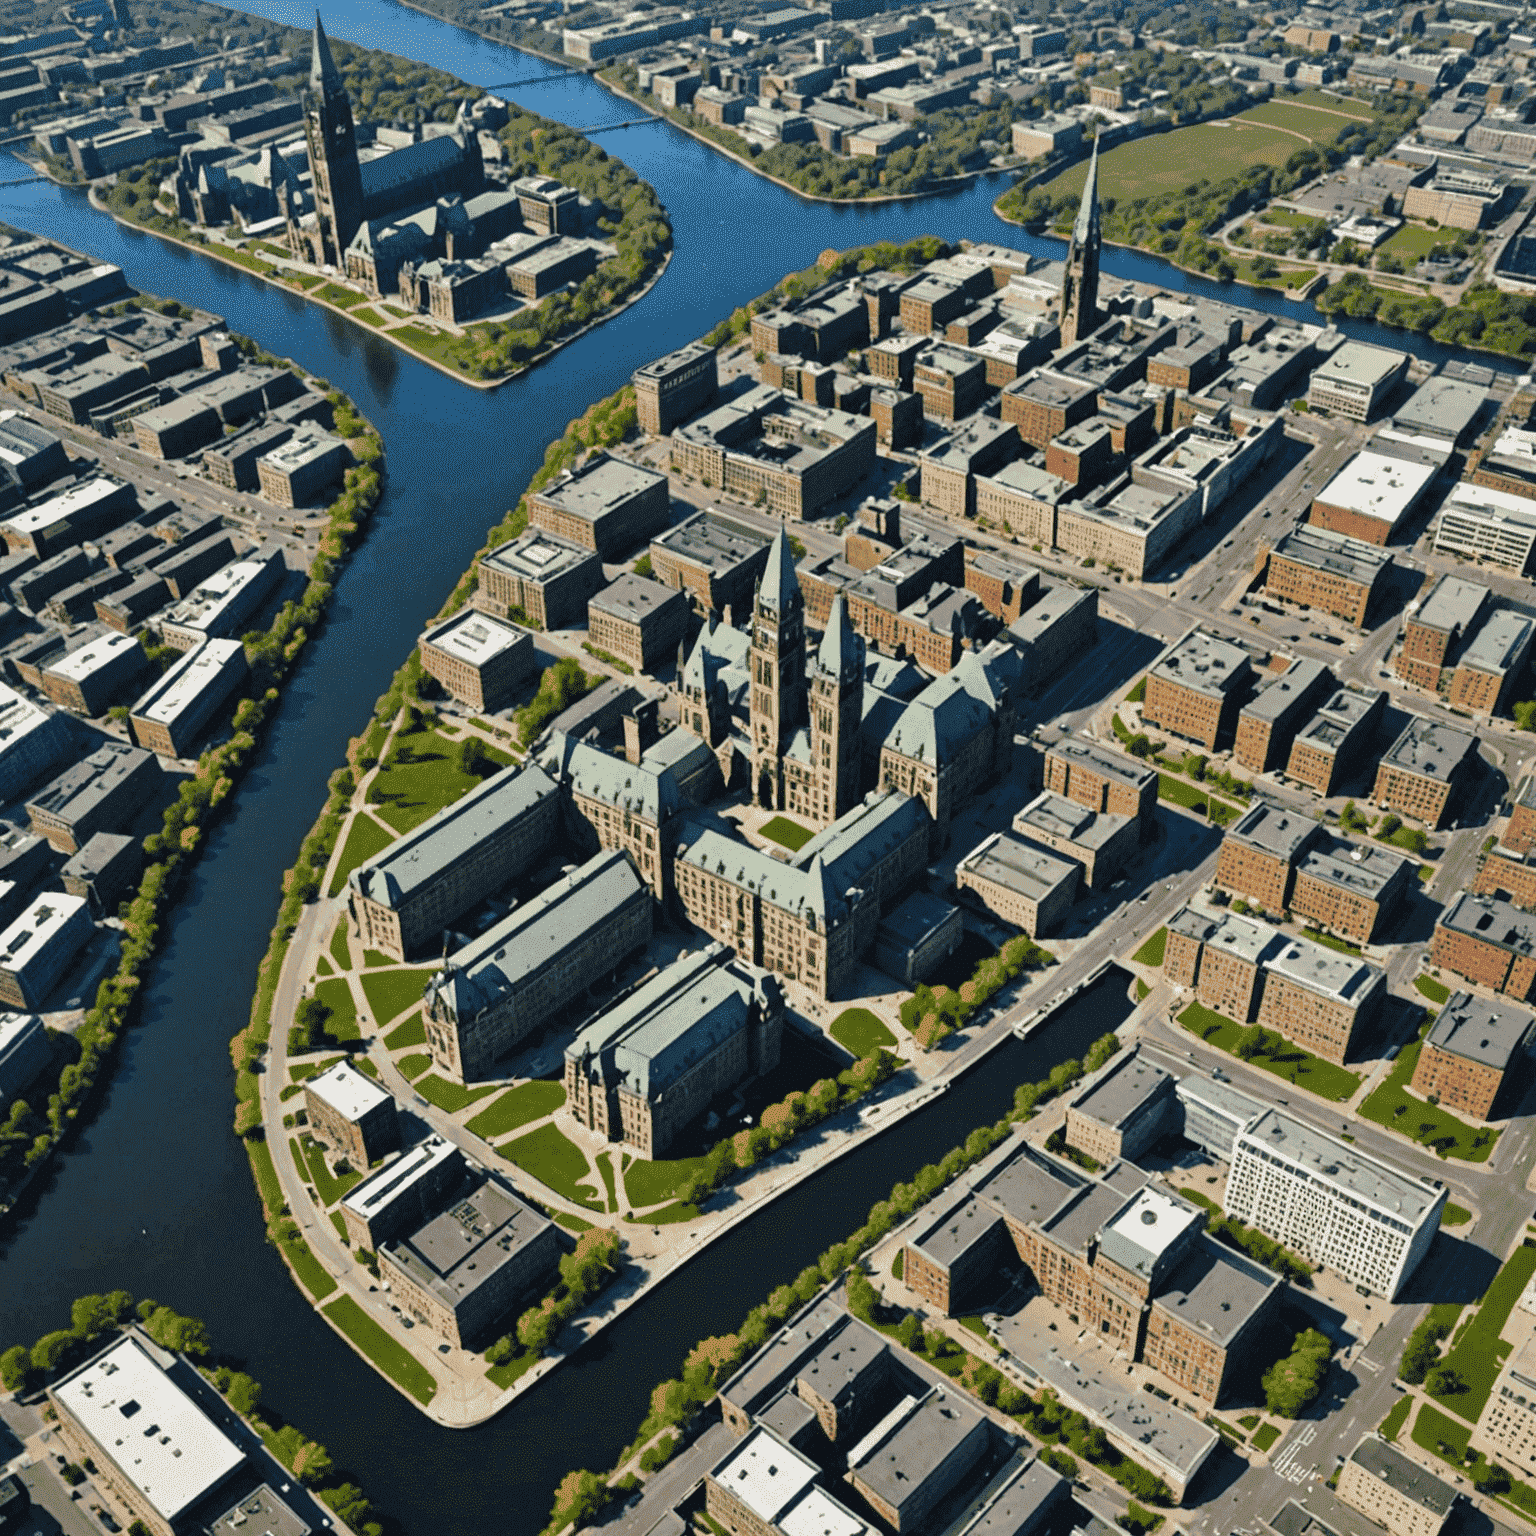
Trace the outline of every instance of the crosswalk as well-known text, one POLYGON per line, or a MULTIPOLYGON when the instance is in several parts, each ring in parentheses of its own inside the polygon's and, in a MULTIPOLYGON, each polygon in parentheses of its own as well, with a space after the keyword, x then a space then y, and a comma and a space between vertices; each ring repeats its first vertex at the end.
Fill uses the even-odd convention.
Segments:
POLYGON ((1271 1469, 1293 1484, 1299 1484, 1316 1475, 1316 1469, 1313 1458, 1306 1454, 1306 1449, 1317 1436, 1319 1426, 1315 1423, 1306 1423, 1288 1442, 1279 1454, 1271 1460, 1271 1469))

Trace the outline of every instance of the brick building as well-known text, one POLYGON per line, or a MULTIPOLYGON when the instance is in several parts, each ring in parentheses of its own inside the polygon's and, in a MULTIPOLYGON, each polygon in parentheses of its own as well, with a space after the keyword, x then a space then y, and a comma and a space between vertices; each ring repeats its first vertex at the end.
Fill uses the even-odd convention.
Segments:
POLYGON ((1440 1536, 1460 1496, 1452 1485, 1435 1476, 1374 1432, 1363 1437, 1340 1468, 1337 1492, 1340 1500, 1384 1528, 1393 1536, 1440 1536))
POLYGON ((304 1085, 304 1104, 312 1134, 357 1171, 366 1171, 374 1162, 400 1147, 400 1131, 394 1097, 344 1059, 329 1069, 307 1079, 304 1085))
POLYGON ((538 675, 539 663, 531 633, 502 622, 481 611, 467 609, 428 629, 417 640, 423 669, 455 699, 477 710, 493 712, 506 707, 538 675))
POLYGON ((1231 739, 1241 708, 1255 676, 1247 650, 1197 628, 1175 645, 1149 670, 1141 713, 1144 722, 1214 750, 1221 741, 1231 739))
POLYGON ((1312 502, 1308 517, 1310 525, 1379 546, 1388 545, 1426 495, 1437 473, 1437 466, 1399 458, 1364 449, 1338 471, 1312 502))
POLYGON ((959 890, 973 892, 989 911, 1035 938, 1052 933, 1076 898, 1082 867, 1019 837, 1001 831, 990 835, 955 866, 955 884, 959 890))
POLYGON ((1414 611, 1405 619, 1402 643, 1394 663, 1398 677, 1430 692, 1440 689, 1442 671, 1456 659, 1467 639, 1478 629, 1491 607, 1492 594, 1489 588, 1450 574, 1441 577, 1414 611))
POLYGON ((642 366, 633 374, 638 424, 643 432, 658 436, 670 433, 673 427, 690 418, 714 399, 718 381, 716 348, 701 342, 694 342, 675 352, 642 366))
POLYGON ((591 645, 629 665, 636 672, 653 673, 677 657, 679 645, 686 639, 692 608, 686 597, 679 591, 627 571, 588 601, 588 632, 591 645))
POLYGON ((1121 1158, 1135 1161, 1173 1127, 1178 1117, 1174 1078, 1135 1049, 1117 1054, 1068 1099, 1064 1126, 1066 1143, 1105 1166, 1121 1158))
POLYGON ((1503 845, 1497 844, 1484 855, 1471 888, 1474 894, 1497 896, 1527 910, 1536 910, 1536 852, 1520 853, 1503 845))
POLYGON ((1012 831, 1082 866, 1083 885, 1101 891, 1111 884, 1135 856, 1140 844, 1140 823, 1136 817, 1092 810, 1053 792, 1045 790, 1014 816, 1012 831))
POLYGON ((654 537, 650 546, 651 572, 657 581, 687 595, 698 613, 745 615, 750 608, 753 592, 766 566, 770 542, 764 534, 744 524, 733 521, 717 511, 702 511, 654 537))
POLYGON ((974 516, 976 509, 976 476, 993 473, 1019 454, 1021 443, 1012 425, 981 416, 945 438, 920 456, 922 501, 954 517, 974 516))
POLYGON ((1473 983, 1526 1002, 1536 993, 1536 917, 1496 898, 1463 892, 1440 914, 1429 949, 1430 963, 1450 970, 1473 983))
POLYGON ((1432 829, 1441 826, 1454 795, 1464 794, 1476 780, 1481 766, 1476 737, 1418 716, 1414 718, 1380 761, 1372 797, 1384 809, 1420 820, 1432 829))
POLYGON ((1506 1103, 1515 1102, 1526 1083, 1536 1022, 1528 1011, 1457 990, 1442 1007, 1422 1045, 1411 1083, 1414 1092, 1425 1098, 1433 1098, 1453 1112, 1487 1122, 1494 1118, 1494 1110, 1507 1083, 1511 1090, 1506 1103))
POLYGON ((1536 621, 1510 610, 1502 608, 1490 614, 1462 651, 1451 678, 1448 701, 1453 708, 1489 715, 1505 712, 1514 699, 1514 690, 1525 672, 1536 636, 1536 621))
POLYGON ((1352 686, 1339 687, 1295 737, 1285 769, 1286 776, 1311 786, 1320 796, 1332 795, 1368 754, 1385 711, 1386 693, 1352 686))
POLYGON ((1393 568, 1392 557, 1377 545, 1321 526, 1300 525, 1282 537, 1264 559, 1263 581, 1267 595, 1326 613, 1358 627, 1365 627, 1367 611, 1383 588, 1393 568))
POLYGON ((604 560, 616 560, 666 527, 670 519, 670 501, 666 477, 650 469, 599 453, 528 498, 530 523, 583 548, 596 551, 604 560))
POLYGON ((1346 342, 1325 359, 1312 374, 1308 397, 1310 406, 1357 421, 1366 422, 1377 412, 1406 376, 1409 363, 1408 354, 1354 342, 1346 342))
POLYGON ((532 526, 516 538, 485 555, 476 567, 477 583, 474 606, 497 617, 525 621, 540 629, 580 628, 585 619, 588 599, 605 585, 602 560, 596 551, 532 526))
POLYGON ((1308 851, 1297 866, 1289 904, 1294 915, 1360 944, 1373 942, 1418 885, 1418 862, 1377 845, 1328 838, 1308 851))
POLYGON ((912 381, 913 390, 922 398, 925 417, 943 422, 954 422, 970 415, 979 408, 987 393, 985 361, 968 352, 944 345, 926 348, 914 361, 912 381))
POLYGON ((1090 742, 1067 739, 1050 747, 1044 757, 1044 788, 1092 810, 1132 817, 1139 823, 1143 841, 1152 835, 1159 785, 1158 772, 1137 759, 1090 742))
POLYGON ((1067 429, 1093 416, 1098 409, 1098 389, 1092 382, 1056 374, 1047 368, 1040 368, 1013 381, 1004 387, 999 398, 1000 420, 1016 426, 1020 439, 1029 446, 1042 450, 1067 429))
POLYGON ((1227 828, 1218 855, 1215 883, 1225 889, 1253 899, 1269 912, 1278 914, 1288 909, 1297 868, 1309 851, 1328 840, 1323 826, 1314 819, 1261 800, 1227 828))
POLYGON ((1523 779, 1514 794, 1510 818, 1499 842, 1506 848, 1522 854, 1536 849, 1536 774, 1523 779))
POLYGON ((1295 736, 1337 684, 1327 664, 1303 658, 1293 661, 1283 673, 1266 678, 1261 675, 1259 693, 1240 709, 1232 754, 1240 764, 1256 773, 1265 773, 1288 762, 1295 736))

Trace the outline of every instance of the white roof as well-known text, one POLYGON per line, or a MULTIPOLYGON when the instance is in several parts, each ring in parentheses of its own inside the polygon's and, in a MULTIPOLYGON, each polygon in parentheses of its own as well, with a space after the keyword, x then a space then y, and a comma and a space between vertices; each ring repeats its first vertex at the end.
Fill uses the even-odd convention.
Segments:
POLYGON ((1318 501, 1376 519, 1392 527, 1413 506, 1437 472, 1437 466, 1412 463, 1365 449, 1344 466, 1317 496, 1318 501))
POLYGON ((84 898, 51 890, 42 894, 33 901, 27 910, 0 934, 0 966, 12 972, 20 971, 64 929, 87 904, 84 898))
POLYGON ((531 636, 523 631, 476 610, 470 609, 423 634, 420 644, 430 645, 478 668, 526 639, 532 644, 531 636))
POLYGON ((226 670, 237 653, 243 653, 243 643, 232 639, 211 639, 199 643, 190 650, 136 702, 131 712, 134 716, 166 725, 172 724, 199 700, 206 690, 223 686, 227 675, 226 670))
POLYGON ((72 652, 48 667, 47 671, 78 683, 111 662, 126 647, 138 647, 139 641, 131 635, 111 632, 72 652))
POLYGON ((1185 1202, 1177 1200, 1151 1186, 1146 1186, 1137 1197, 1110 1225, 1108 1230, 1117 1233, 1155 1257, 1160 1255, 1190 1227, 1199 1220, 1199 1214, 1185 1202))
POLYGON ((859 1536, 870 1529, 861 1520, 820 1487, 814 1486, 776 1522, 778 1529, 785 1536, 859 1536))
POLYGON ((357 1121, 379 1105, 391 1099, 390 1094, 346 1061, 341 1061, 328 1070, 313 1077, 306 1084, 307 1091, 314 1093, 349 1121, 357 1121))
POLYGON ((54 1390, 57 1397, 102 1450, 166 1521, 172 1521, 243 1463, 244 1454, 166 1374, 139 1340, 128 1334, 69 1377, 54 1390))
POLYGON ((1529 498, 1469 482, 1460 482, 1452 490, 1442 510, 1491 517, 1528 524, 1536 523, 1536 503, 1529 498))
POLYGON ((811 1485, 818 1473, 816 1465, 759 1426, 723 1464, 718 1465, 712 1474, 715 1480, 760 1519, 769 1524, 811 1485))
POLYGON ((99 478, 79 482, 64 493, 25 511, 8 520, 5 526, 21 534, 29 535, 46 528, 63 518, 119 492, 120 488, 116 483, 99 478))

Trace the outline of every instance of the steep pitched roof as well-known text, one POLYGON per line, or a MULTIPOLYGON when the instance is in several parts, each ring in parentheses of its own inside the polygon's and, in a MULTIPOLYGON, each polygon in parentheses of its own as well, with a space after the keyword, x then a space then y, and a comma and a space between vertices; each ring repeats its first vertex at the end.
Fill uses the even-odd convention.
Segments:
POLYGON ((842 594, 838 592, 834 597, 826 629, 817 654, 817 663, 821 670, 831 676, 848 681, 862 675, 864 663, 864 642, 853 628, 842 594))
POLYGON ((311 89, 328 94, 345 90, 317 9, 312 44, 312 58, 309 82, 311 89))
POLYGON ((1099 230, 1098 152, 1099 142, 1096 134, 1091 157, 1090 165, 1073 231, 1073 242, 1079 246, 1089 241, 1098 239, 1099 230))
POLYGON ((782 524, 771 545, 759 590, 760 601, 781 614, 789 611, 795 602, 802 599, 792 553, 789 547, 786 529, 782 524))

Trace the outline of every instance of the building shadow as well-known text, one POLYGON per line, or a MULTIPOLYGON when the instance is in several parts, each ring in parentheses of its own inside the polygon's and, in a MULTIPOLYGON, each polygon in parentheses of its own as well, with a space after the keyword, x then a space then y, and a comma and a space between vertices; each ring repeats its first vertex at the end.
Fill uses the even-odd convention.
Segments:
POLYGON ((1397 1299, 1397 1304, 1446 1303, 1471 1304, 1482 1297, 1500 1267, 1499 1258, 1466 1239, 1456 1237, 1442 1229, 1437 1235, 1428 1256, 1412 1275, 1397 1299))
POLYGON ((1439 916, 1443 909, 1442 904, 1428 896, 1420 882, 1417 887, 1409 892, 1407 898, 1399 907, 1383 935, 1378 935, 1375 943, 1406 944, 1426 944, 1431 939, 1439 916))
POLYGON ((1368 607, 1363 628, 1367 634, 1399 616, 1410 601, 1419 594, 1426 581, 1425 573, 1413 568, 1394 563, 1389 567, 1387 576, 1372 598, 1368 607))

